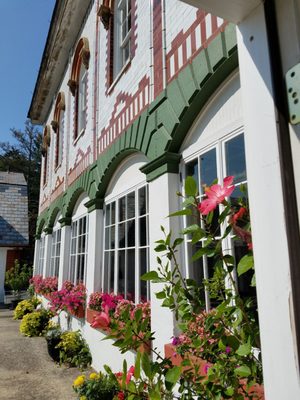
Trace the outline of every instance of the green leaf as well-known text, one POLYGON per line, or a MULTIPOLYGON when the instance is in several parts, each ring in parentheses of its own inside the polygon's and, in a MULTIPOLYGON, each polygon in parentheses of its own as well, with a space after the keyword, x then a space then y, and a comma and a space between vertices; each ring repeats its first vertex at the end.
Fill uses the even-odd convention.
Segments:
POLYGON ((184 210, 180 210, 175 212, 168 215, 168 217, 179 216, 188 215, 192 215, 192 210, 190 209, 182 209, 184 210))
POLYGON ((165 250, 167 250, 167 246, 164 244, 160 244, 153 249, 157 252, 167 251, 165 250))
POLYGON ((196 196, 198 192, 197 185, 197 184, 193 177, 189 176, 188 176, 185 181, 185 195, 188 196, 196 196))
POLYGON ((177 238, 174 240, 173 247, 174 248, 181 244, 184 240, 183 238, 177 238))
POLYGON ((251 375, 251 371, 249 367, 245 365, 243 365, 235 369, 234 374, 240 377, 249 377, 247 376, 251 375))
POLYGON ((141 353, 139 352, 137 352, 137 354, 134 370, 134 375, 135 379, 139 379, 140 377, 140 367, 141 357, 141 353))
POLYGON ((255 287, 256 287, 256 277, 255 272, 252 277, 250 286, 255 287))
POLYGON ((252 255, 248 255, 248 254, 244 256, 240 261, 237 268, 238 274, 240 276, 249 270, 253 268, 254 268, 254 259, 252 255))
POLYGON ((142 356, 142 367, 145 374, 150 380, 151 378, 151 366, 149 357, 147 353, 145 352, 143 352, 141 358, 142 356))
POLYGON ((237 350, 236 353, 237 354, 240 356, 244 356, 249 355, 251 351, 251 347, 250 343, 245 343, 247 344, 241 344, 237 350))
POLYGON ((192 256, 192 261, 195 261, 205 255, 209 256, 213 256, 215 252, 215 250, 211 248, 205 247, 201 248, 192 256))
POLYGON ((167 373, 166 372, 165 380, 173 384, 174 384, 178 381, 181 374, 181 368, 178 366, 174 366, 173 368, 169 369, 167 373))
POLYGON ((195 198, 192 196, 187 197, 184 201, 183 200, 182 207, 185 207, 190 206, 195 204, 195 198))
POLYGON ((155 295, 157 299, 164 299, 166 297, 166 293, 163 291, 155 293, 155 295))
POLYGON ((232 387, 228 387, 225 392, 226 395, 228 396, 232 396, 234 393, 234 388, 232 387))
POLYGON ((141 280, 152 280, 159 279, 158 273, 155 271, 150 271, 146 273, 141 276, 141 280))
POLYGON ((202 231, 205 236, 205 232, 198 226, 200 225, 194 224, 191 225, 187 227, 182 230, 182 234, 188 234, 190 233, 202 231))
POLYGON ((150 390, 149 391, 149 399, 152 400, 161 400, 161 397, 160 392, 155 390, 156 389, 152 389, 150 390))

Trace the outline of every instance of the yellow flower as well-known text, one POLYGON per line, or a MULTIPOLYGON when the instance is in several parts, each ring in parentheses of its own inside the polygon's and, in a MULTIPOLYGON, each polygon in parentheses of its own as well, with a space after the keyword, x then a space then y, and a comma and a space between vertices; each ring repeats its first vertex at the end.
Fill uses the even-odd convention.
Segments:
POLYGON ((83 375, 79 376, 75 379, 73 383, 74 387, 77 387, 82 385, 85 381, 85 377, 86 376, 83 375))
POLYGON ((98 378, 98 374, 96 373, 91 373, 89 377, 91 380, 94 380, 98 378))
POLYGON ((81 396, 79 400, 87 400, 87 397, 85 396, 81 396))

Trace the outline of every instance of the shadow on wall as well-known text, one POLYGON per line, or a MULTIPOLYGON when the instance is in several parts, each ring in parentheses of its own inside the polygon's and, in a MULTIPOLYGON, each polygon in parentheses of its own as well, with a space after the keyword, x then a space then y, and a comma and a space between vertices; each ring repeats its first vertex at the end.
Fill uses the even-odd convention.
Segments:
MULTIPOLYGON (((16 228, 9 223, 4 219, 4 218, 0 216, 0 246, 10 246, 21 245, 25 246, 29 244, 28 239, 15 229, 16 228)), ((15 221, 19 223, 21 221, 15 221)))

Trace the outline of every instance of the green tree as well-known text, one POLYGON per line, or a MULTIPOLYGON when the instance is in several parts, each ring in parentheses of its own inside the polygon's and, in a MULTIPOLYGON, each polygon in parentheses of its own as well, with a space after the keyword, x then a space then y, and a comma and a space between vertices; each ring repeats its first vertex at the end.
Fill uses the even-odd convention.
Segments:
POLYGON ((29 220, 29 240, 31 247, 33 244, 36 225, 36 221, 38 213, 40 180, 41 158, 41 149, 42 135, 38 128, 31 123, 30 120, 26 120, 24 130, 13 128, 11 130, 11 134, 15 141, 15 145, 8 142, 0 142, 0 170, 3 171, 19 172, 24 174, 28 187, 28 198, 29 220))

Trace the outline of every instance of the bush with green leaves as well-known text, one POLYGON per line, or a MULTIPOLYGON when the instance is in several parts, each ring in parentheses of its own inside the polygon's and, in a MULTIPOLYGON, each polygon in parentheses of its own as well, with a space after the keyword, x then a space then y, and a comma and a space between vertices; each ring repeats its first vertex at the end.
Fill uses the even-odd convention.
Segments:
POLYGON ((74 381, 73 386, 74 391, 79 395, 79 399, 96 400, 112 400, 119 391, 119 384, 114 376, 101 373, 91 373, 88 378, 83 375, 78 376, 74 381))
POLYGON ((24 315, 33 312, 40 303, 40 299, 39 301, 36 297, 33 297, 33 298, 21 301, 22 302, 19 302, 14 311, 13 318, 16 319, 22 319, 24 315))
POLYGON ((5 286, 10 290, 11 290, 16 293, 20 292, 22 290, 26 290, 29 286, 29 281, 32 275, 32 267, 25 264, 21 265, 19 261, 15 260, 15 266, 6 271, 5 276, 5 286))
POLYGON ((60 363, 65 363, 71 366, 75 366, 81 368, 85 368, 90 365, 92 360, 88 345, 81 335, 80 331, 76 331, 74 332, 70 331, 66 331, 61 334, 61 339, 59 344, 55 347, 59 349, 60 355, 60 363))
POLYGON ((26 314, 23 318, 20 325, 20 331, 23 335, 31 337, 34 336, 42 336, 46 332, 49 321, 53 316, 52 312, 42 308, 36 311, 26 314))
MULTIPOLYGON (((181 335, 173 339, 174 351, 182 356, 182 364, 174 367, 170 361, 152 347, 152 358, 147 353, 137 354, 133 378, 130 382, 122 382, 122 390, 126 398, 134 399, 190 399, 194 398, 212 400, 230 399, 237 400, 263 398, 257 385, 261 385, 263 380, 261 359, 259 330, 256 306, 254 264, 250 220, 246 193, 231 203, 228 199, 234 190, 233 177, 224 178, 223 186, 215 183, 205 189, 206 198, 200 200, 197 185, 191 176, 185 182, 185 193, 180 195, 183 199, 183 208, 169 217, 187 216, 192 223, 183 230, 182 234, 187 236, 190 243, 199 245, 191 261, 209 259, 210 277, 199 285, 195 280, 184 277, 176 255, 183 243, 183 237, 173 239, 171 234, 161 227, 163 238, 157 241, 156 252, 160 254, 157 258, 158 268, 147 273, 141 278, 161 285, 162 289, 155 296, 162 301, 162 306, 168 308, 174 313, 181 335), (245 255, 240 259, 236 259, 228 250, 229 239, 242 244, 245 255), (235 276, 246 276, 249 283, 249 296, 242 295, 236 282, 235 276), (209 293, 215 307, 207 313, 202 294, 204 287, 209 293), (204 372, 192 360, 198 359, 206 362, 204 372)), ((130 341, 138 340, 142 342, 154 338, 154 333, 148 333, 146 337, 136 336, 141 329, 143 321, 138 313, 135 318, 135 325, 128 326, 128 332, 115 343, 123 352, 130 348, 130 341)), ((239 187, 242 192, 247 188, 239 187)), ((114 372, 107 370, 112 376, 114 372)))

